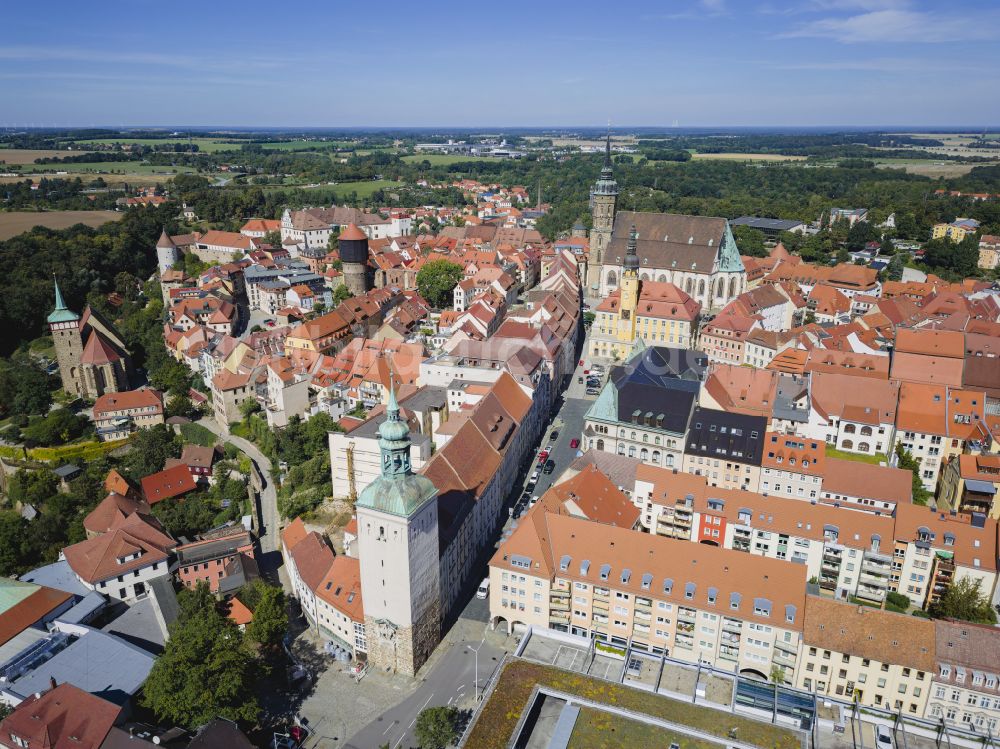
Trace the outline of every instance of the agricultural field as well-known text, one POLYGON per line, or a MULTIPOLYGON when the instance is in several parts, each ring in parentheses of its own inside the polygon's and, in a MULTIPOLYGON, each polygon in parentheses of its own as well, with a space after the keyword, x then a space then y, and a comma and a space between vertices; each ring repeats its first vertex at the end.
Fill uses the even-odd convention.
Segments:
POLYGON ((745 161, 803 161, 807 157, 799 155, 790 155, 770 153, 729 153, 725 152, 717 153, 700 153, 696 152, 692 154, 692 159, 697 160, 722 160, 745 161))
MULTIPOLYGON (((136 138, 123 138, 92 139, 75 141, 79 144, 133 144, 153 146, 167 144, 187 144, 188 140, 182 137, 166 139, 136 138)), ((192 138, 191 142, 199 147, 200 151, 210 153, 231 150, 238 150, 241 144, 226 143, 220 138, 192 138)))
POLYGON ((403 162, 410 163, 415 163, 419 164, 427 161, 433 166, 449 165, 457 163, 480 161, 489 161, 493 157, 450 154, 426 154, 420 153, 401 157, 403 162))
POLYGON ((881 168, 901 169, 909 173, 935 178, 939 177, 948 178, 959 177, 969 173, 973 167, 995 165, 1000 162, 972 162, 942 161, 931 159, 886 159, 876 161, 876 165, 881 168))
POLYGON ((108 222, 120 220, 124 216, 123 212, 109 211, 44 211, 40 212, 0 212, 0 241, 4 240, 22 233, 40 225, 53 229, 62 229, 81 223, 92 227, 96 227, 108 222))
POLYGON ((8 165, 24 165, 33 164, 35 159, 42 158, 50 158, 54 157, 58 158, 80 154, 85 152, 79 151, 54 150, 11 149, 0 149, 0 161, 8 165))

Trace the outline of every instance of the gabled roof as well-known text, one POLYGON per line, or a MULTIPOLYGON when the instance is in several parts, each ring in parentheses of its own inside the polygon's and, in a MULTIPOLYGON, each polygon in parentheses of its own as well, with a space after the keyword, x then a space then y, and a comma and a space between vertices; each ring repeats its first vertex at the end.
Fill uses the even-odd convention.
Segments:
POLYGON ((12 736, 17 736, 29 747, 43 749, 99 749, 121 713, 121 707, 66 682, 37 697, 32 694, 19 704, 12 714, 0 723, 0 734, 5 742, 12 736))
POLYGON ((157 527, 145 515, 134 513, 119 521, 106 533, 64 548, 63 553, 72 570, 84 581, 93 584, 157 562, 165 561, 177 543, 157 527), (138 553, 137 557, 127 561, 118 560, 138 553))
POLYGON ((83 522, 84 528, 93 533, 104 533, 126 517, 136 512, 150 513, 149 505, 144 501, 112 491, 86 517, 83 522))
POLYGON ((196 489, 197 485, 195 480, 186 464, 180 464, 145 477, 141 480, 142 490, 147 502, 151 505, 163 500, 183 495, 196 489))
POLYGON ((91 365, 98 366, 119 361, 121 357, 114 347, 100 332, 96 330, 92 330, 84 347, 81 357, 81 363, 91 365))
POLYGON ((56 589, 6 578, 0 578, 0 645, 2 645, 29 627, 33 626, 73 597, 69 593, 56 589), (15 596, 7 595, 8 591, 13 591, 15 596))

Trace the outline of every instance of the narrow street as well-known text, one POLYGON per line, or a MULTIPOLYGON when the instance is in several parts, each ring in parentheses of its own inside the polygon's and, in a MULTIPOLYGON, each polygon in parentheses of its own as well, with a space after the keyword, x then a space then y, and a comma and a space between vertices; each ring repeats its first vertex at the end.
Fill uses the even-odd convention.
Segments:
POLYGON ((211 417, 202 417, 197 423, 217 435, 221 441, 231 443, 244 452, 256 465, 260 473, 262 488, 258 496, 258 509, 260 516, 260 526, 257 532, 262 558, 257 561, 263 574, 275 580, 281 564, 279 531, 280 527, 276 489, 272 475, 270 461, 253 443, 234 435, 223 434, 216 422, 211 417))

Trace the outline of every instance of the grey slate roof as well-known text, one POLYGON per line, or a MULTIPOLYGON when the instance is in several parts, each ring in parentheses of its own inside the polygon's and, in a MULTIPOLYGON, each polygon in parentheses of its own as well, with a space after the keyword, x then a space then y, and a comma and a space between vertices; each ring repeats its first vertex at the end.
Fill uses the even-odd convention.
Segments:
POLYGON ((692 414, 687 436, 685 450, 686 454, 736 461, 759 466, 762 460, 764 437, 768 421, 766 417, 748 415, 713 409, 703 408, 696 406, 692 414))

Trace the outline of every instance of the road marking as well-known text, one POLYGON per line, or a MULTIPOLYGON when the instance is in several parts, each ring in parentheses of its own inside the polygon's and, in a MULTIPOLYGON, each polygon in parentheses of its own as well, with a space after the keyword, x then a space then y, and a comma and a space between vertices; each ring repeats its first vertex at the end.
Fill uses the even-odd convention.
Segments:
POLYGON ((391 722, 391 723, 383 733, 383 735, 384 735, 395 728, 396 722, 395 720, 391 722))
POLYGON ((450 697, 447 704, 450 706, 455 698, 453 696, 451 697, 450 697))

